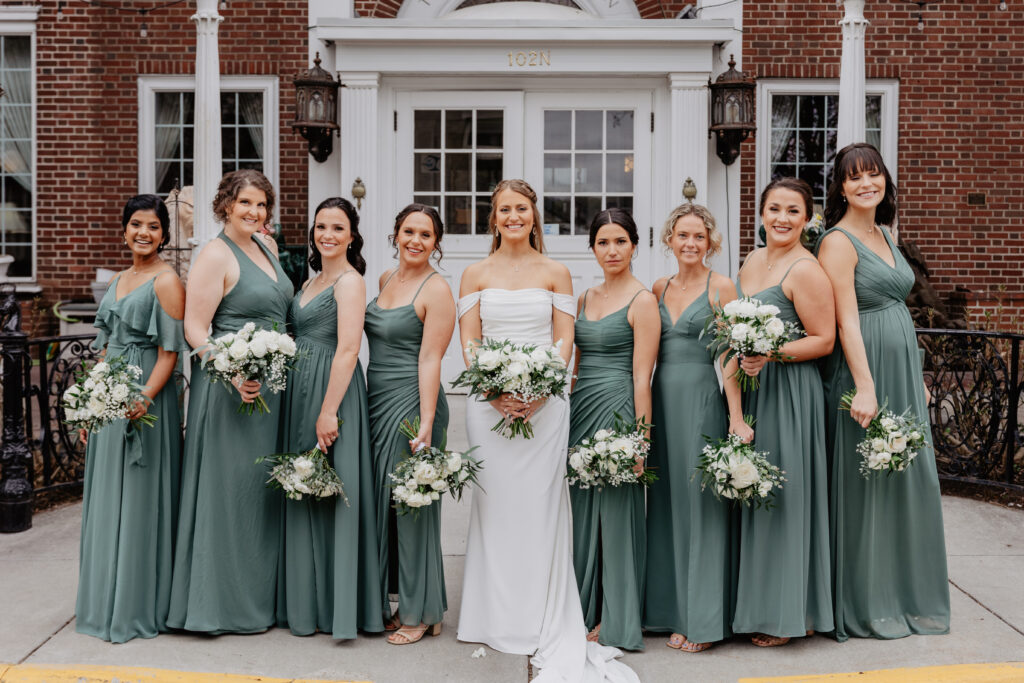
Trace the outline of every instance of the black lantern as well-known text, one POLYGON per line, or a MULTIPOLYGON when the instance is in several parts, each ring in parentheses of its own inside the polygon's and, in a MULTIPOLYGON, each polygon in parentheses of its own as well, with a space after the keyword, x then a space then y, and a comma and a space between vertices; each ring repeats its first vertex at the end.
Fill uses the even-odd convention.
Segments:
POLYGON ((317 52, 313 67, 307 71, 299 74, 293 81, 296 89, 296 100, 295 119, 291 123, 292 128, 308 141, 308 149, 313 158, 322 163, 330 156, 333 148, 332 134, 339 129, 337 122, 337 96, 339 84, 327 71, 320 67, 321 61, 317 52))
POLYGON ((725 165, 731 165, 739 155, 741 143, 752 133, 756 132, 756 125, 754 119, 754 98, 755 80, 742 72, 735 70, 734 56, 730 55, 729 70, 718 77, 715 82, 708 82, 711 93, 711 124, 709 128, 709 135, 717 135, 716 153, 725 165))

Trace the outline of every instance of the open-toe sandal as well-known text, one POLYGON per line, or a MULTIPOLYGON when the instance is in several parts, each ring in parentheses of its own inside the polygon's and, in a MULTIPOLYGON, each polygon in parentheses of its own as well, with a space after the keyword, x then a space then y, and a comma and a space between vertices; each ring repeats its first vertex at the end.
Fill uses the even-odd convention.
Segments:
POLYGON ((402 645, 411 644, 419 641, 428 631, 433 637, 441 634, 441 622, 431 625, 421 624, 415 627, 403 626, 393 633, 387 638, 387 642, 394 645, 402 645))
POLYGON ((666 646, 677 650, 681 648, 687 641, 686 637, 682 635, 677 633, 673 633, 670 637, 668 641, 666 642, 666 646))
POLYGON ((789 637, 779 637, 766 634, 756 634, 751 638, 751 642, 758 647, 772 647, 781 646, 789 643, 790 639, 789 637))

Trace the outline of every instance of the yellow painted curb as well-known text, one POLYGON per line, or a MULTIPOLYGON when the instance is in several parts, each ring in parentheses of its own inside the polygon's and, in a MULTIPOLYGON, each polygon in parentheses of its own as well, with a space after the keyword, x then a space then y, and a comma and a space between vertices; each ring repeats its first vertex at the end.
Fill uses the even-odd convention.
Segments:
POLYGON ((819 683, 849 681, 855 680, 861 683, 1020 683, 1024 680, 1024 663, 992 663, 892 669, 846 673, 800 676, 741 678, 738 683, 819 683))
POLYGON ((12 665, 0 664, 0 682, 5 683, 119 683, 371 683, 366 681, 359 682, 328 679, 310 679, 280 678, 234 674, 189 672, 137 667, 85 666, 59 667, 32 664, 12 665))

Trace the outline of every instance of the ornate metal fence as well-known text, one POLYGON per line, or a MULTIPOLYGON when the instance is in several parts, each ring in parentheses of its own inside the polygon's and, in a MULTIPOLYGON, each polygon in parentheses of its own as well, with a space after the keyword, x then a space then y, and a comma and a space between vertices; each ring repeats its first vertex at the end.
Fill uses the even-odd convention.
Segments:
POLYGON ((1024 493, 1024 436, 1022 432, 1024 374, 1021 370, 1021 345, 1024 335, 969 330, 921 329, 917 331, 919 341, 925 350, 925 383, 932 395, 930 418, 939 474, 944 479, 999 487, 1024 493))

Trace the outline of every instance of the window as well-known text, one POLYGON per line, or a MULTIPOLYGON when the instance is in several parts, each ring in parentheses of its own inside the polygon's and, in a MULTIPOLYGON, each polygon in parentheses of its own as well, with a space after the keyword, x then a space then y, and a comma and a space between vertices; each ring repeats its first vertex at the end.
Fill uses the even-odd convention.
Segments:
POLYGON ((0 102, 0 212, 0 252, 15 257, 8 269, 8 276, 13 279, 29 280, 34 276, 35 252, 33 133, 34 129, 32 35, 0 35, 0 83, 6 92, 0 102))
MULTIPOLYGON (((176 185, 187 186, 193 184, 194 81, 190 78, 143 77, 140 81, 140 159, 139 180, 140 190, 166 196, 176 185)), ((273 78, 221 77, 221 137, 222 168, 224 173, 241 168, 253 168, 261 171, 277 186, 277 81, 273 78)))
MULTIPOLYGON (((765 79, 758 84, 759 135, 758 140, 758 192, 773 179, 788 176, 800 177, 812 186, 817 212, 822 209, 834 158, 837 151, 838 82, 814 80, 796 81, 778 81, 765 79)), ((896 173, 897 87, 895 81, 869 81, 866 91, 866 141, 879 148, 891 172, 896 173)))
POLYGON ((633 213, 634 115, 633 110, 566 110, 553 109, 544 111, 544 166, 543 197, 544 233, 554 235, 587 234, 589 221, 597 212, 610 207, 618 207, 633 213))

